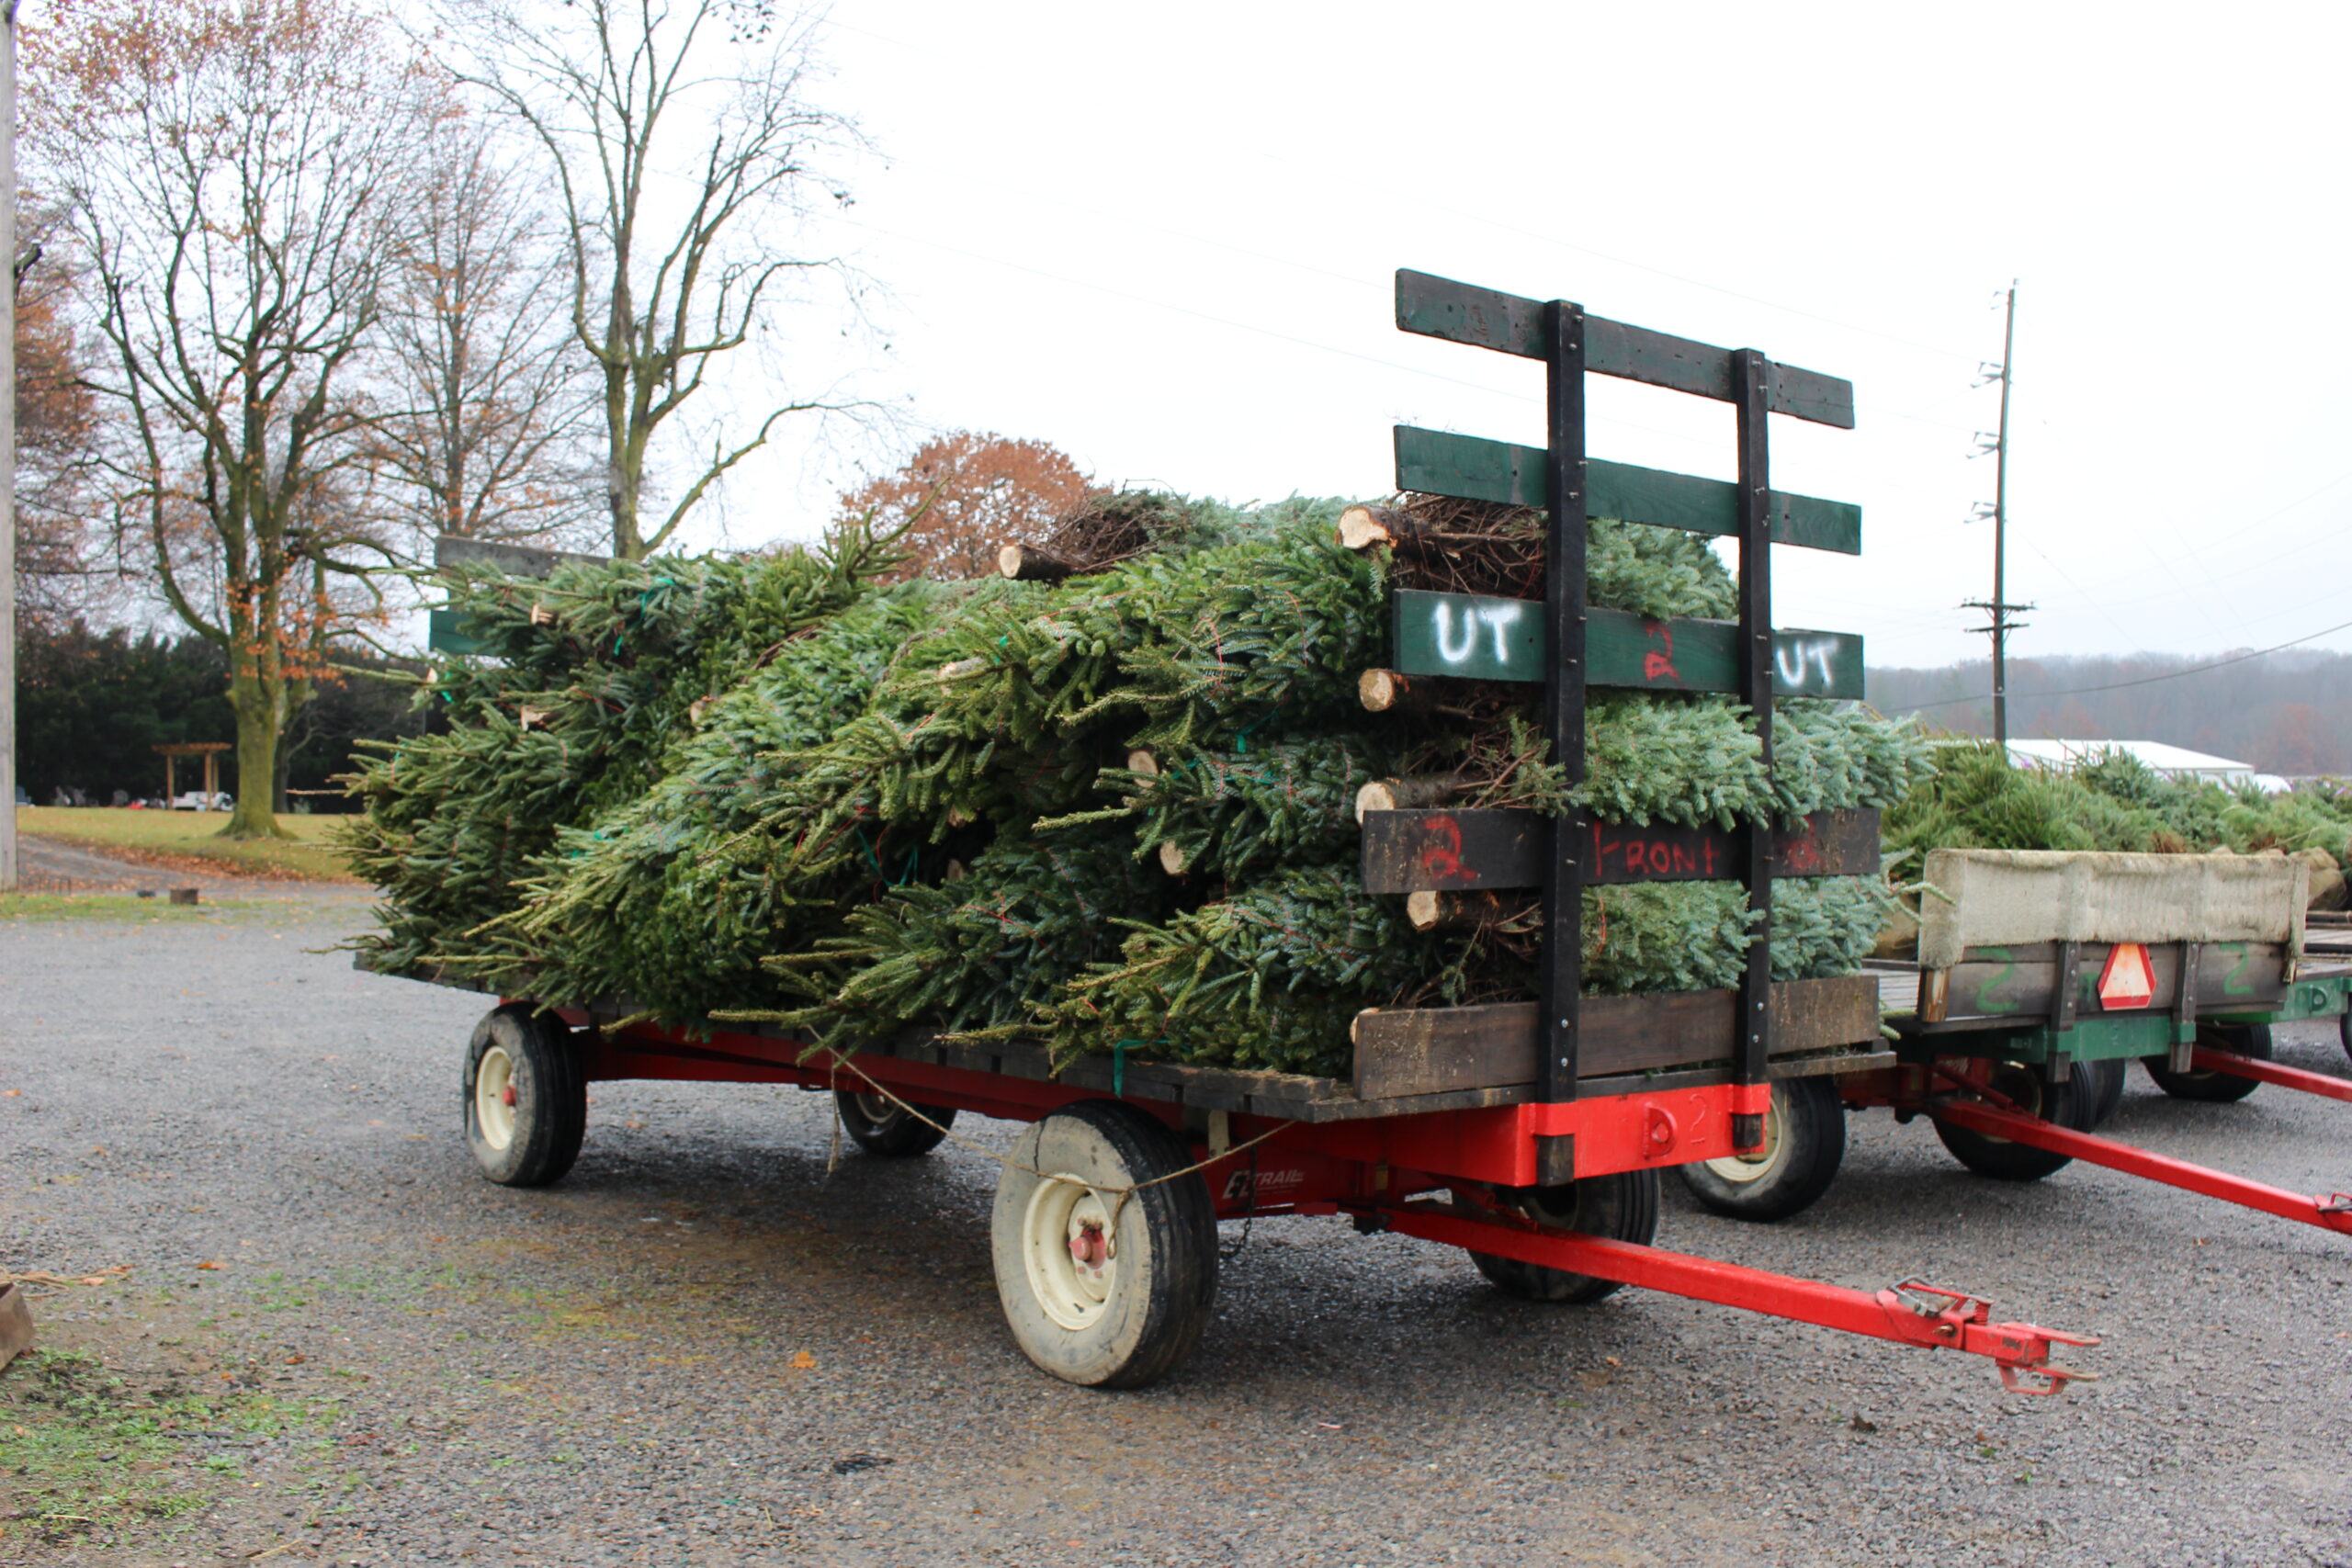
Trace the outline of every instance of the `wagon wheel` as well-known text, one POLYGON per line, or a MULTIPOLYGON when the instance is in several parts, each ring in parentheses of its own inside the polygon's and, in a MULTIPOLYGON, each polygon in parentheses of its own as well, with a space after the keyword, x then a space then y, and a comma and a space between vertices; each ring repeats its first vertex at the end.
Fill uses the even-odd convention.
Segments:
POLYGON ((2339 1040, 2346 1051, 2348 1057, 2352 1057, 2352 1010, 2348 1008, 2346 1011, 2338 1015, 2339 1040))
POLYGON ((1098 1387, 1139 1388, 1169 1374, 1190 1354, 1205 1327, 1214 1297, 1218 1260, 1214 1205, 1198 1172, 1159 1180, 1193 1163, 1184 1141, 1162 1123, 1122 1101, 1092 1100, 1063 1107, 1034 1124, 1017 1140, 1001 1175, 991 1214, 991 1249, 1000 1298, 1016 1342, 1037 1367, 1067 1382, 1098 1387))
POLYGON ((1827 1190, 1842 1161, 1846 1137, 1845 1112, 1834 1077, 1816 1076, 1779 1080, 1773 1085, 1760 1148, 1677 1168, 1685 1186, 1705 1208, 1731 1217, 1763 1222, 1783 1219, 1810 1206, 1827 1190))
MULTIPOLYGON (((2017 1062, 1994 1063, 1988 1087, 2017 1104, 2024 1112, 2072 1131, 2087 1132, 2096 1108, 2095 1086, 2078 1073, 2064 1082, 2052 1082, 2041 1069, 2017 1062)), ((2044 1179, 2070 1163, 2072 1157, 1954 1125, 1938 1117, 1934 1129, 1949 1151, 1963 1165, 1978 1174, 2002 1180, 2025 1181, 2044 1179)))
MULTIPOLYGON (((2142 1059, 2151 1077, 2165 1094, 2176 1098, 2210 1102, 2233 1102, 2247 1097, 2260 1086, 2257 1079, 2206 1069, 2173 1072, 2162 1055, 2142 1059)), ((2264 1060, 2270 1060, 2274 1050, 2269 1025, 2226 1026, 2199 1024, 2196 1042, 2210 1048, 2264 1060)))
MULTIPOLYGON (((1521 1189, 1498 1193, 1505 1201, 1541 1224, 1612 1239, 1647 1245, 1655 1236, 1658 1212, 1658 1179, 1654 1168, 1583 1179, 1558 1186, 1521 1189)), ((1470 1256, 1482 1275, 1501 1290, 1527 1300, 1563 1303, 1585 1303, 1598 1301, 1623 1288, 1618 1282, 1473 1251, 1470 1256)))
POLYGON ((2076 1062, 2074 1071, 2077 1077, 2086 1077, 2089 1083, 2089 1120, 2084 1131, 2094 1131, 2110 1118, 2120 1104, 2125 1087, 2127 1062, 2120 1056, 2076 1062))
POLYGON ((904 1107, 880 1093, 836 1090, 837 1108, 844 1131, 865 1152, 885 1157, 912 1157, 928 1153, 943 1141, 956 1114, 954 1110, 917 1104, 904 1107))
POLYGON ((462 1117, 469 1145, 489 1179, 508 1186, 539 1186, 560 1179, 575 1163, 585 1131, 586 1083, 568 1026, 551 1014, 535 1014, 527 1003, 508 1003, 492 1011, 475 1028, 467 1052, 462 1084, 462 1117))

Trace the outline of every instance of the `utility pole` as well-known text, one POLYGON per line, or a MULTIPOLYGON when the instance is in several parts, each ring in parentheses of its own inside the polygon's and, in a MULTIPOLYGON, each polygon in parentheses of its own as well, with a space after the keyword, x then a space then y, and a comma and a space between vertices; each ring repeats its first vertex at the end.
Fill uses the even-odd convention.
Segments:
MULTIPOLYGON (((1996 743, 2005 750, 2008 736, 2006 707, 2006 641, 2007 634, 2027 625, 2013 618, 2016 612, 2034 609, 2031 604, 2009 604, 2006 599, 2007 462, 2009 447, 2010 402, 2017 285, 2014 279, 2007 292, 2003 358, 1997 367, 1982 366, 1979 386, 1986 384, 1996 370, 2001 390, 1998 431, 1988 445, 1981 432, 1978 456, 1987 450, 1996 455, 1996 493, 1991 511, 1995 535, 1994 584, 1990 601, 1964 601, 1962 607, 1984 609, 1988 614, 1990 625, 1971 630, 1991 634, 1992 645, 1993 728, 1996 743)), ((1984 506, 1979 502, 1977 518, 1984 516, 1984 506)))
POLYGON ((16 753, 17 662, 15 526, 15 367, 14 348, 16 309, 16 82, 17 0, 0 3, 0 259, 6 265, 5 304, 0 306, 0 892, 14 892, 19 885, 16 799, 17 784, 16 753))

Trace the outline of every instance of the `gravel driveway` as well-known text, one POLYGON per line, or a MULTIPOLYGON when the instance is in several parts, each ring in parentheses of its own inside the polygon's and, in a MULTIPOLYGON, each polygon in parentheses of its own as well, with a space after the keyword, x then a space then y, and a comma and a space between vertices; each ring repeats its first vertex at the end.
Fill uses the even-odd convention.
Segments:
MULTIPOLYGON (((1260 1221, 1227 1266, 1217 1320, 1186 1371, 1144 1393, 1102 1395, 1049 1382, 1021 1359, 1000 1323, 985 1247, 993 1166, 952 1145, 925 1161, 829 1160, 827 1100, 786 1089, 641 1084, 596 1085, 586 1154, 565 1183, 537 1192, 479 1179, 458 1130, 458 1056, 482 999, 356 973, 326 946, 366 919, 363 899, 316 895, 265 907, 0 924, 0 1267, 99 1282, 53 1285, 33 1302, 47 1348, 0 1378, 0 1563, 1125 1563, 2091 1564, 2352 1565, 2352 1242, 2081 1167, 2022 1188, 1965 1175, 1923 1126, 1858 1117, 1846 1173, 1822 1205, 1780 1227, 1748 1227, 1698 1213, 1669 1180, 1663 1245, 1872 1288, 1911 1274, 1993 1295, 1998 1314, 2107 1336, 2085 1359, 2107 1379, 2052 1401, 2004 1395, 1990 1366, 1632 1291, 1591 1309, 1543 1309, 1496 1295, 1458 1253, 1325 1220, 1260 1221)), ((2114 1135, 2304 1191, 2352 1185, 2352 1108, 2266 1089, 2235 1107, 2170 1102, 2135 1076, 2114 1135)), ((2333 1029, 2281 1031, 2283 1061, 2344 1074, 2333 1029)))

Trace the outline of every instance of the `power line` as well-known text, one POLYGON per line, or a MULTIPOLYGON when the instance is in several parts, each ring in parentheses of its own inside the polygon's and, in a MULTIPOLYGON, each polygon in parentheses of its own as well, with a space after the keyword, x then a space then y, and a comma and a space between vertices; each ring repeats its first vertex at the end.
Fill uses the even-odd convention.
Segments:
MULTIPOLYGON (((1559 238, 1553 234, 1498 220, 1487 213, 1462 209, 1418 196, 1374 186, 1353 175, 1340 174, 1336 176, 1362 189, 1375 190, 1383 201, 1408 200, 1428 209, 1703 290, 1926 353, 1965 361, 1975 356, 1947 346, 1927 343, 1746 292, 1559 238)), ((821 18, 824 25, 917 54, 935 56, 939 51, 922 44, 842 21, 830 14, 821 18)), ((1311 271, 1325 271, 1293 260, 1265 255, 1228 243, 1211 240, 1161 224, 1148 226, 1220 248, 1311 271)), ((1295 161, 1261 148, 1257 155, 1265 162, 1297 168, 1295 161)), ((1345 274, 1326 274, 1340 280, 1369 287, 1380 286, 1345 274)), ((998 188, 1036 195, 1028 187, 986 180, 998 188)), ((1318 168, 1310 173, 1313 179, 1327 181, 1335 177, 1331 171, 1318 168)), ((1064 200, 1059 204, 1088 211, 1084 205, 1064 200)), ((891 155, 890 162, 908 163, 902 155, 891 155)), ((1122 221, 1134 221, 1129 215, 1121 215, 1122 221)))
MULTIPOLYGON (((1474 390, 1521 404, 1540 403, 1540 397, 1474 381, 1270 328, 1086 279, 1060 274, 1009 258, 882 227, 854 219, 836 217, 831 220, 870 233, 1020 272, 1067 287, 1075 288, 1269 338, 1287 344, 1474 390)), ((1595 415, 1593 423, 1642 432, 1687 444, 1696 440, 1687 434, 1609 416, 1595 415)))
MULTIPOLYGON (((2350 620, 2272 647, 2162 675, 2082 687, 2018 694, 2019 700, 2034 700, 2063 695, 2083 694, 2157 683, 2248 661, 2352 627, 2350 620)), ((1987 699, 1980 694, 1905 705, 1905 711, 1917 711, 1987 699)))

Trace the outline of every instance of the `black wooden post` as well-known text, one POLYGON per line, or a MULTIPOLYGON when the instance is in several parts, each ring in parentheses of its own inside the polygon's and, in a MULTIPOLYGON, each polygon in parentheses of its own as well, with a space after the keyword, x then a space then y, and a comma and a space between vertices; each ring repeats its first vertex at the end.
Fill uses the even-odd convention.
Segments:
MULTIPOLYGON (((1545 589, 1550 656, 1545 668, 1545 703, 1553 755, 1572 784, 1585 778, 1587 526, 1585 421, 1586 321, 1580 305, 1553 300, 1544 309, 1548 372, 1547 423, 1549 519, 1545 589)), ((1544 901, 1544 949, 1539 1001, 1543 1049, 1538 1059, 1537 1100, 1548 1103, 1577 1099, 1584 843, 1588 835, 1585 813, 1573 809, 1553 819, 1544 901)))
MULTIPOLYGON (((1759 352, 1747 348, 1734 355, 1739 461, 1739 695, 1756 718, 1762 747, 1760 759, 1769 777, 1772 764, 1772 702, 1773 650, 1770 604, 1770 513, 1768 435, 1771 365, 1759 352)), ((1741 871, 1755 927, 1740 986, 1735 1081, 1745 1086, 1767 1082, 1771 1033, 1770 926, 1772 902, 1770 824, 1747 828, 1741 871)), ((1733 1144, 1737 1148, 1754 1148, 1763 1144, 1763 1116, 1751 1113, 1733 1117, 1733 1144)))

